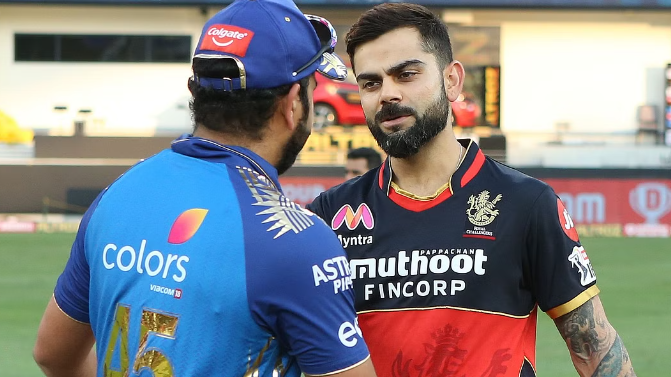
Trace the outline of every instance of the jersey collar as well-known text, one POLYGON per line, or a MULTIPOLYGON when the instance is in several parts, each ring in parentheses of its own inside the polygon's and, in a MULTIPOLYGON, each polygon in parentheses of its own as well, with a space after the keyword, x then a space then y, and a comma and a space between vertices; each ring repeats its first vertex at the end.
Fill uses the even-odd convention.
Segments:
POLYGON ((281 192, 281 188, 276 168, 257 154, 246 148, 238 146, 225 145, 211 140, 194 136, 190 134, 184 134, 173 141, 170 148, 176 153, 210 162, 223 163, 229 166, 250 168, 258 174, 267 178, 276 189, 281 192))
POLYGON ((383 163, 378 173, 378 187, 393 201, 402 207, 417 212, 434 207, 450 197, 457 191, 467 185, 480 171, 485 161, 485 156, 476 143, 469 139, 460 139, 459 142, 466 150, 459 166, 450 178, 449 187, 444 191, 431 200, 419 200, 398 194, 391 186, 393 171, 391 166, 389 156, 383 163))

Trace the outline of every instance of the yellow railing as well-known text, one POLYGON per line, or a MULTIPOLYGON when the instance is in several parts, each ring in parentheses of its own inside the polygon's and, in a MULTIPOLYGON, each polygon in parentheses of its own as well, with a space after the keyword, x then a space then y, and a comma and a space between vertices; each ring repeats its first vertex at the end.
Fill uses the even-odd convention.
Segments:
POLYGON ((362 147, 371 147, 381 152, 375 140, 370 133, 366 126, 356 126, 350 127, 332 126, 320 131, 315 131, 312 133, 298 157, 296 163, 304 165, 341 165, 345 163, 347 153, 350 149, 362 147))

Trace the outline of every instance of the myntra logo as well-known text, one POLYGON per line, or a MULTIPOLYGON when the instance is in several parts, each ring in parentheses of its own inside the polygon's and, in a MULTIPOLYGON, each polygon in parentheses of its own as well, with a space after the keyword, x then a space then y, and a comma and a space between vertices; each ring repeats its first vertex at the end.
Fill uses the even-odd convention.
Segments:
POLYGON ((180 244, 184 243, 193 237, 200 227, 208 211, 205 209, 193 208, 195 209, 190 209, 180 214, 173 224, 168 237, 168 242, 172 244, 180 244))
POLYGON ((343 205, 336 213, 331 222, 331 228, 334 230, 340 229, 344 222, 349 230, 354 230, 361 222, 367 230, 373 229, 374 225, 374 219, 371 211, 365 202, 359 205, 355 213, 349 204, 343 205))

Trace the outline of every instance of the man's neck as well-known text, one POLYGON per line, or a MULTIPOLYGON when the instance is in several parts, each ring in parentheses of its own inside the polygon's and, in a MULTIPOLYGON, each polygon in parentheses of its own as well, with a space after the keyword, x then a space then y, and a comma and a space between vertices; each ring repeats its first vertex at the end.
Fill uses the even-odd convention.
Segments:
POLYGON ((214 131, 202 126, 198 126, 194 132, 193 136, 211 140, 224 145, 245 147, 261 157, 268 162, 275 166, 279 158, 276 151, 269 147, 263 140, 256 142, 243 137, 238 137, 214 131))
POLYGON ((462 154, 462 147, 450 130, 445 130, 421 148, 417 154, 405 159, 391 158, 391 163, 393 174, 393 182, 402 189, 418 196, 430 196, 447 183, 459 165, 462 154))

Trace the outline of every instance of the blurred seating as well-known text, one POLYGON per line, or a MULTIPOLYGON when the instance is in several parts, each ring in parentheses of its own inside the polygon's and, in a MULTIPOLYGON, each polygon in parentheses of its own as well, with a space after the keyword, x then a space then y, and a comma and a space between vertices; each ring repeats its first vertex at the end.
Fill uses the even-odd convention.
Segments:
POLYGON ((638 144, 662 144, 662 130, 659 123, 657 114, 658 110, 657 106, 651 105, 642 105, 637 107, 637 119, 636 142, 638 144))
POLYGON ((32 142, 34 135, 33 131, 20 128, 15 120, 0 110, 0 143, 19 144, 26 144, 32 142))

